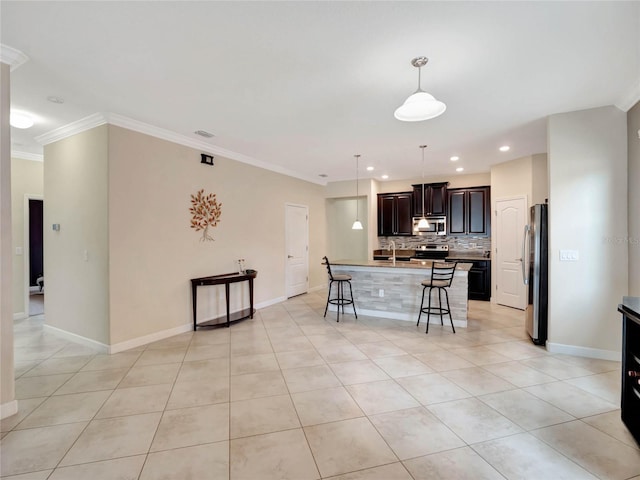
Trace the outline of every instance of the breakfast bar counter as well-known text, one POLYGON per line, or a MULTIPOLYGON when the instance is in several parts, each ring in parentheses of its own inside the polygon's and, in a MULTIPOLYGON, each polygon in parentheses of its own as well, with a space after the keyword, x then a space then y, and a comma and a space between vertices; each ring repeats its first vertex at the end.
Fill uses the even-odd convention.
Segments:
MULTIPOLYGON (((363 260, 339 260, 330 262, 333 273, 351 275, 354 300, 359 314, 378 317, 417 322, 423 289, 421 282, 431 277, 432 260, 401 262, 363 260)), ((458 263, 452 284, 448 290, 453 322, 456 327, 467 328, 467 319, 468 273, 472 263, 458 263)), ((438 317, 431 316, 431 323, 437 322, 438 317)), ((420 325, 427 324, 424 314, 420 325)), ((437 302, 435 291, 432 298, 437 302)))

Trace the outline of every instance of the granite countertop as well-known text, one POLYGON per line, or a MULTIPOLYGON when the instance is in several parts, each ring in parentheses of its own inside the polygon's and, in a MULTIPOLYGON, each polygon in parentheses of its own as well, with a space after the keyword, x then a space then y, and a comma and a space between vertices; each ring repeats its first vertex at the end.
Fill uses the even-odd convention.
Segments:
POLYGON ((622 302, 619 306, 618 310, 622 313, 632 316, 634 316, 640 320, 640 297, 636 297, 624 296, 622 302))
MULTIPOLYGON (((402 269, 431 269, 433 262, 432 260, 422 260, 400 261, 396 261, 395 266, 391 260, 339 260, 335 261, 331 261, 331 265, 340 266, 380 267, 402 269)), ((463 271, 468 271, 472 268, 472 263, 457 263, 457 269, 463 271)))

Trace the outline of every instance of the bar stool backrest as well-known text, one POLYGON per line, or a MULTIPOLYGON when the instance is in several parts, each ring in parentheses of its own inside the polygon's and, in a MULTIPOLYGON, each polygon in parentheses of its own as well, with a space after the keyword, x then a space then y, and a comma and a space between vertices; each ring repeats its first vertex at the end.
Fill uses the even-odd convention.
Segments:
POLYGON ((456 262, 449 262, 443 263, 433 262, 431 279, 432 285, 436 281, 445 287, 450 287, 454 278, 454 274, 457 264, 456 262), (445 284, 441 283, 445 281, 445 284))
POLYGON ((330 263, 327 257, 325 256, 324 255, 323 259, 325 262, 326 268, 327 266, 328 275, 331 281, 335 280, 333 278, 333 276, 331 270, 330 263))

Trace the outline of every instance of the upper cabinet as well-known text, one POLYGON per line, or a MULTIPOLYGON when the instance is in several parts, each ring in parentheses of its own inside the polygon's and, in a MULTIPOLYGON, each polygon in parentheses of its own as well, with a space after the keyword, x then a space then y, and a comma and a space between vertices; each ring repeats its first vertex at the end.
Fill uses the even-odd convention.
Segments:
POLYGON ((481 187, 450 189, 447 192, 448 212, 447 225, 448 235, 459 236, 489 236, 491 224, 490 205, 490 187, 481 187))
POLYGON ((397 236, 412 235, 412 202, 413 200, 411 192, 403 192, 399 193, 378 194, 378 236, 397 236))
MULTIPOLYGON (((447 188, 448 182, 424 184, 424 216, 441 216, 447 214, 447 188)), ((413 216, 423 216, 423 184, 412 185, 413 189, 413 216)))

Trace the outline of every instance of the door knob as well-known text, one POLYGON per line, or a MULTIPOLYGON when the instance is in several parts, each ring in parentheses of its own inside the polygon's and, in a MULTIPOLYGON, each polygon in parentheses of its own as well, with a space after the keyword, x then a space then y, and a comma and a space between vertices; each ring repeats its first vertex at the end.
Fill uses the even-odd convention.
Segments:
POLYGON ((514 260, 521 262, 524 260, 521 258, 518 258, 514 260))

